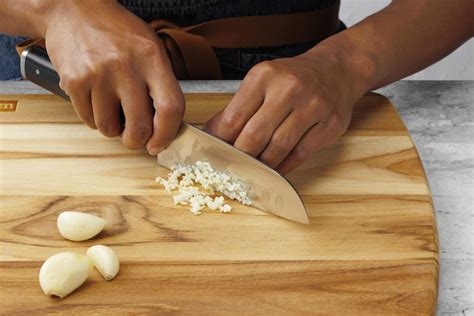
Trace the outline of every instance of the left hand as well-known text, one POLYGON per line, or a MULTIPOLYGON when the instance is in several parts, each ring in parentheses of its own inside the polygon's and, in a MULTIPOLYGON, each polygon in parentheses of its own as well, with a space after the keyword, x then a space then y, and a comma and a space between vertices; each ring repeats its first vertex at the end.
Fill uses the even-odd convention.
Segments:
POLYGON ((314 54, 310 56, 306 54, 291 58, 284 58, 263 62, 253 67, 244 79, 240 88, 228 106, 207 122, 206 131, 232 144, 239 149, 262 161, 282 174, 286 174, 301 164, 314 153, 336 141, 346 130, 349 126, 354 100, 344 69, 331 54, 314 54))

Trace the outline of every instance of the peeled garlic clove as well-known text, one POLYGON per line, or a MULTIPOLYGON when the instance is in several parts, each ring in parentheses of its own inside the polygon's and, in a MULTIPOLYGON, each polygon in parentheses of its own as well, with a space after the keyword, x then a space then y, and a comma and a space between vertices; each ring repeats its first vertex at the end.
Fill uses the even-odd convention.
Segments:
POLYGON ((49 296, 57 296, 62 299, 79 287, 86 281, 93 266, 93 262, 89 257, 75 253, 69 252, 63 252, 49 257, 43 264, 40 270, 39 277, 40 286, 45 294, 49 296))
POLYGON ((102 245, 96 245, 89 248, 87 252, 87 256, 92 259, 95 266, 104 278, 108 281, 113 279, 117 274, 119 270, 119 261, 117 256, 115 252, 110 248, 106 246, 102 245))
POLYGON ((61 235, 65 238, 74 241, 83 241, 89 239, 93 237, 102 231, 105 226, 105 220, 99 217, 90 214, 79 212, 67 211, 61 213, 58 217, 57 222, 57 226, 61 235))

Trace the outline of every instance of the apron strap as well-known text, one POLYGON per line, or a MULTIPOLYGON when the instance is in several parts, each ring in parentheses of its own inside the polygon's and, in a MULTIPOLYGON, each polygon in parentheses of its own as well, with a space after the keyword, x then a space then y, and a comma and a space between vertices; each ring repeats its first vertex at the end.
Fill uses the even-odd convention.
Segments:
POLYGON ((160 37, 164 40, 169 52, 174 71, 178 79, 222 79, 219 64, 213 48, 233 48, 266 47, 297 44, 312 41, 318 42, 328 37, 336 32, 340 22, 338 17, 339 7, 339 1, 336 5, 322 10, 278 15, 233 17, 218 19, 187 27, 180 27, 168 21, 159 19, 151 22, 151 26, 160 37))
POLYGON ((339 10, 339 2, 335 5, 321 10, 277 15, 251 16, 235 17, 213 20, 192 26, 184 27, 183 31, 204 37, 212 47, 223 48, 235 48, 266 47, 297 44, 312 41, 319 41, 331 35, 337 31, 340 23, 338 16, 339 10))
POLYGON ((163 38, 168 49, 169 55, 176 77, 180 79, 193 79, 197 80, 212 79, 222 79, 222 76, 217 58, 212 47, 203 37, 195 35, 175 29, 162 29, 157 31, 158 35, 163 38))

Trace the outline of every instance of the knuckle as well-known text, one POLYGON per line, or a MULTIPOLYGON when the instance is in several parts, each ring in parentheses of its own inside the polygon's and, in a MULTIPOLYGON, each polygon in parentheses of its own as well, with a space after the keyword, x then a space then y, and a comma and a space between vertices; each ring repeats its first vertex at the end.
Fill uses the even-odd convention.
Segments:
POLYGON ((224 111, 221 118, 221 123, 227 128, 231 130, 238 127, 238 126, 242 126, 245 123, 242 114, 237 111, 224 111))
POLYGON ((257 126, 252 124, 248 124, 243 130, 241 134, 247 138, 251 139, 255 142, 260 144, 265 137, 264 132, 257 126))
POLYGON ((73 75, 65 73, 61 75, 60 80, 60 86, 63 90, 67 92, 75 91, 80 90, 87 81, 87 80, 86 76, 82 75, 73 75))
POLYGON ((298 146, 293 149, 293 155, 295 159, 295 161, 300 162, 304 161, 308 156, 308 151, 305 146, 298 146))
POLYGON ((135 147, 137 146, 140 147, 151 137, 153 131, 151 125, 147 124, 139 123, 135 122, 131 122, 126 124, 126 129, 128 129, 128 133, 130 141, 128 145, 135 147))
POLYGON ((133 74, 131 65, 130 60, 124 53, 118 52, 109 52, 105 58, 103 62, 95 67, 95 71, 99 73, 106 69, 114 69, 115 72, 120 72, 124 76, 132 76, 133 74))
POLYGON ((267 139, 266 135, 268 134, 262 129, 254 125, 248 125, 250 126, 246 126, 242 132, 242 136, 247 139, 251 141, 250 143, 256 145, 254 146, 259 146, 266 143, 267 139))
POLYGON ((149 39, 145 39, 140 42, 140 52, 141 56, 146 57, 153 57, 162 52, 162 48, 159 42, 154 40, 149 39))
POLYGON ((103 73, 101 65, 94 65, 91 63, 86 62, 82 64, 82 65, 80 70, 72 69, 61 71, 59 76, 60 80, 59 84, 60 88, 67 92, 74 91, 84 88, 86 85, 90 85, 92 80, 97 78, 101 78, 103 73))
POLYGON ((317 116, 319 119, 328 118, 331 113, 332 113, 333 109, 332 103, 327 101, 327 99, 322 96, 318 93, 312 93, 307 99, 306 104, 304 108, 304 114, 312 117, 317 116))
POLYGON ((308 114, 312 117, 327 117, 329 108, 326 103, 321 100, 318 96, 315 96, 311 97, 307 105, 308 114))
POLYGON ((62 72, 59 74, 60 80, 59 85, 61 89, 66 90, 70 85, 71 79, 72 81, 72 76, 70 75, 66 72, 62 72))
POLYGON ((272 143, 275 148, 277 152, 286 151, 290 150, 292 147, 294 143, 294 138, 292 135, 285 133, 281 133, 279 134, 274 136, 272 142, 272 143))
POLYGON ((160 101, 156 106, 158 113, 162 115, 167 117, 171 117, 175 116, 180 118, 184 116, 185 108, 183 103, 179 102, 165 101, 160 101))
POLYGON ((273 73, 276 69, 275 63, 274 63, 271 61, 264 61, 260 63, 251 68, 250 73, 251 75, 259 77, 267 75, 273 73))
POLYGON ((305 83, 303 78, 298 75, 291 72, 285 72, 278 75, 281 86, 280 94, 287 99, 296 97, 300 99, 304 98, 309 94, 304 90, 308 88, 305 83))
POLYGON ((256 141, 269 140, 274 132, 274 128, 268 124, 264 121, 260 121, 254 120, 255 121, 250 121, 247 123, 245 125, 244 131, 246 131, 247 135, 251 137, 256 141))
POLYGON ((290 72, 285 75, 285 81, 289 90, 294 91, 299 91, 304 87, 305 83, 303 78, 295 73, 290 72))
POLYGON ((240 131, 237 126, 232 123, 232 120, 228 119, 228 117, 223 115, 219 115, 218 117, 212 119, 208 123, 206 127, 209 132, 213 135, 227 142, 234 142, 238 135, 240 131))
POLYGON ((340 133, 344 132, 347 127, 347 124, 341 115, 337 113, 334 113, 330 118, 328 122, 328 126, 330 130, 336 131, 339 133, 340 133))
POLYGON ((310 97, 308 101, 308 107, 311 109, 318 109, 323 105, 320 98, 316 95, 314 95, 310 97))
POLYGON ((102 80, 104 77, 104 72, 101 66, 94 65, 84 69, 85 74, 83 76, 83 80, 85 81, 98 80, 102 80))
POLYGON ((89 79, 97 77, 102 73, 102 68, 99 63, 95 62, 93 58, 90 58, 90 56, 86 56, 83 58, 85 58, 82 62, 80 70, 84 79, 89 79))

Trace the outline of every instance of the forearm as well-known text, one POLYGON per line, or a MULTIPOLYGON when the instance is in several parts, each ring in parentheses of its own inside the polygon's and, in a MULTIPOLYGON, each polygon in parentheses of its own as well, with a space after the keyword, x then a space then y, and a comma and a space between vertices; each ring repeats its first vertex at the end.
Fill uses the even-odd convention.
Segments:
POLYGON ((323 52, 333 52, 350 74, 350 84, 354 85, 354 93, 356 99, 366 92, 400 79, 426 67, 444 57, 471 37, 474 33, 474 1, 470 0, 445 1, 441 0, 399 0, 393 2, 388 7, 373 15, 351 28, 324 41, 308 52, 309 56, 323 52))
POLYGON ((2 4, 0 6, 0 32, 15 35, 19 35, 33 37, 43 37, 46 27, 48 17, 54 8, 56 3, 61 1, 41 0, 2 0, 2 4))
POLYGON ((104 9, 102 5, 116 4, 116 0, 24 0, 1 0, 0 11, 0 33, 5 33, 13 35, 19 35, 31 37, 41 38, 45 37, 48 24, 57 17, 64 17, 69 13, 79 9, 86 10, 91 14, 95 12, 104 9))

